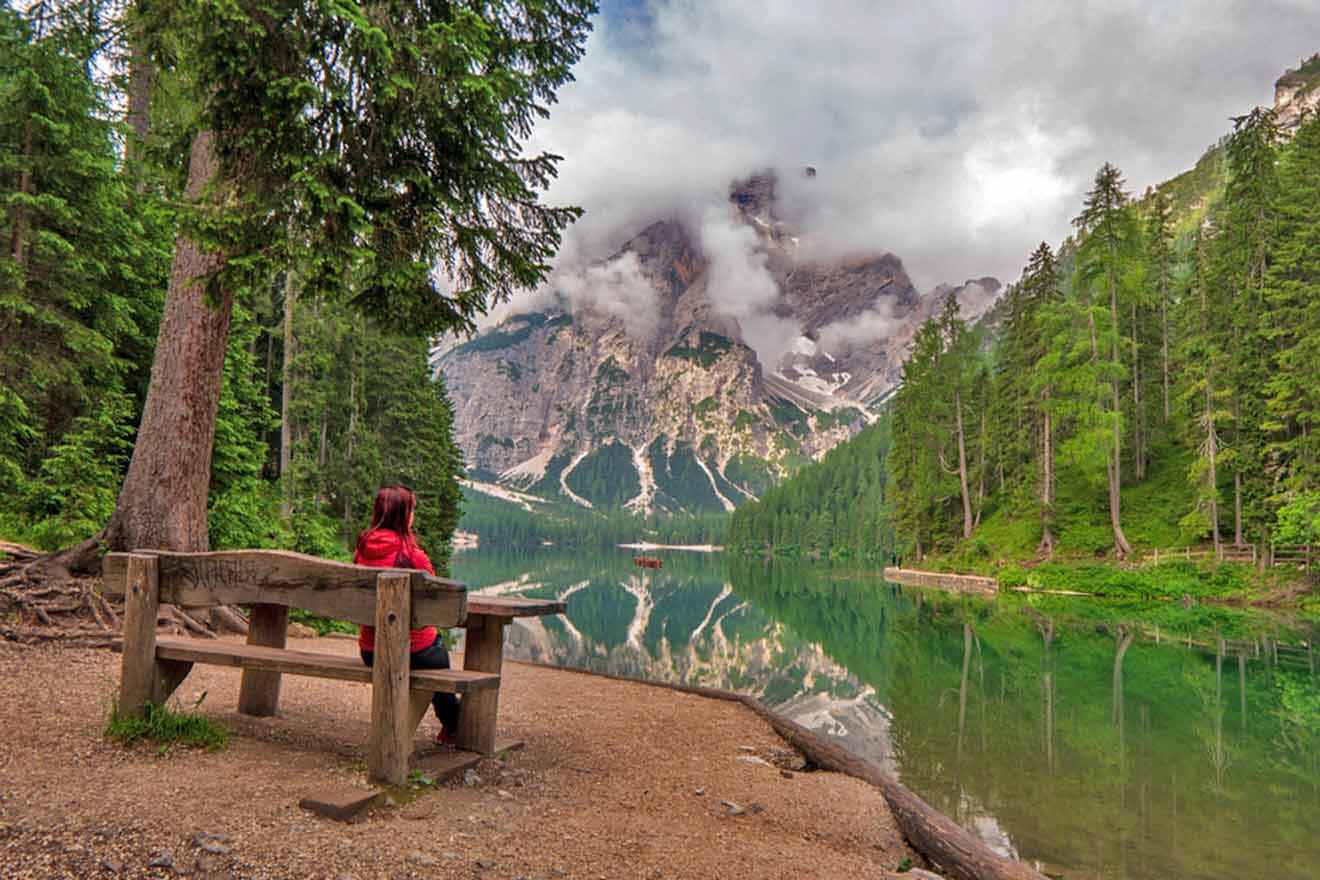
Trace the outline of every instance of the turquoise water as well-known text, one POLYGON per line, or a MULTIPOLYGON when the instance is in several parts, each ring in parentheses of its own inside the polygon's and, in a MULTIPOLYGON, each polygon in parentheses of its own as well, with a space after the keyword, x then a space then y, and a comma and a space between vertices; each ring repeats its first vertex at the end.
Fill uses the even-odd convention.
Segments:
POLYGON ((1320 677, 1309 624, 1223 608, 1103 603, 1098 600, 1009 596, 988 602, 900 588, 871 575, 816 565, 774 563, 670 552, 660 572, 638 570, 627 551, 517 554, 485 549, 457 554, 454 574, 474 588, 503 594, 567 598, 568 614, 513 627, 511 656, 641 678, 727 688, 756 695, 786 715, 891 768, 918 793, 998 849, 1066 878, 1228 878, 1266 876, 1279 880, 1320 878, 1320 677))

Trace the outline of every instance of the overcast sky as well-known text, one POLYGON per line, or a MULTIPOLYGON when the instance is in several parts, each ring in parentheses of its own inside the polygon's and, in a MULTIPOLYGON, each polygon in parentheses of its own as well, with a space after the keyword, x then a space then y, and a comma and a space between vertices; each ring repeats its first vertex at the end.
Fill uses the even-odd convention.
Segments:
POLYGON ((1062 239, 1096 168, 1107 159, 1124 170, 1130 190, 1138 191, 1190 167, 1205 148, 1229 130, 1229 117, 1271 100, 1274 79, 1320 48, 1320 0, 672 0, 606 0, 574 82, 536 133, 535 144, 566 156, 550 199, 581 205, 588 212, 565 241, 564 264, 602 258, 651 220, 679 214, 694 219, 725 197, 729 180, 763 166, 819 169, 812 182, 792 175, 787 206, 819 253, 891 251, 900 256, 920 289, 988 274, 1014 281, 1035 243, 1062 239))

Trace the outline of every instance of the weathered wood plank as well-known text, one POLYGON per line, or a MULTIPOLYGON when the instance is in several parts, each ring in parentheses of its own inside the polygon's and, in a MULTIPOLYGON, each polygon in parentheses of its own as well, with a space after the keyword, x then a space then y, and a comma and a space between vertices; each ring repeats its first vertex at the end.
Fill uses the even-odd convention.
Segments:
POLYGON ((407 573, 390 571, 379 574, 376 591, 375 647, 372 671, 371 730, 368 746, 368 782, 398 785, 406 782, 412 730, 407 727, 409 716, 409 660, 410 580, 407 573))
MULTIPOLYGON (((277 671, 249 668, 243 670, 238 703, 239 713, 260 717, 269 717, 277 713, 281 683, 281 673, 277 671)), ((251 606, 247 644, 252 645, 284 649, 287 643, 289 608, 280 605, 259 604, 251 606)))
MULTIPOLYGON (((460 748, 486 755, 494 754, 499 698, 498 688, 466 695, 462 702, 455 744, 460 748)), ((464 645, 464 670, 500 674, 502 667, 504 634, 507 621, 504 617, 483 614, 469 618, 464 645)))
POLYGON ((409 713, 408 728, 411 735, 415 735, 416 731, 431 705, 432 694, 424 691, 412 690, 409 697, 409 713))
POLYGON ((159 601, 158 560, 152 556, 134 554, 126 556, 124 635, 124 648, 121 660, 121 679, 117 712, 126 717, 140 717, 145 711, 146 704, 157 697, 156 628, 159 601))
POLYGON ((467 603, 467 615, 482 615, 505 618, 544 616, 565 613, 566 603, 556 600, 529 599, 512 597, 495 597, 476 595, 469 595, 467 603))
POLYGON ((164 659, 157 656, 156 661, 156 678, 152 701, 157 705, 163 705, 186 678, 193 666, 192 662, 164 659))
MULTIPOLYGON (((371 683, 373 671, 356 658, 315 652, 266 648, 223 641, 206 641, 194 639, 158 639, 156 656, 161 659, 225 666, 243 669, 264 669, 288 674, 364 683, 371 683)), ((410 688, 430 693, 438 691, 462 694, 476 690, 499 687, 499 675, 450 669, 446 670, 414 670, 409 675, 410 688)))
POLYGON ((388 800, 388 791, 381 789, 369 789, 365 790, 352 786, 343 785, 319 790, 300 799, 299 807, 335 820, 347 822, 375 807, 384 805, 388 800))
MULTIPOLYGON (((383 569, 337 562, 291 552, 268 550, 242 550, 207 553, 180 553, 148 550, 138 552, 159 558, 160 601, 186 607, 211 607, 221 605, 271 604, 311 611, 320 615, 364 625, 374 624, 376 605, 376 579, 383 569)), ((460 625, 465 621, 467 596, 464 584, 416 571, 408 573, 412 580, 411 627, 460 625)), ((123 595, 129 554, 111 553, 104 558, 101 572, 107 594, 123 595)))

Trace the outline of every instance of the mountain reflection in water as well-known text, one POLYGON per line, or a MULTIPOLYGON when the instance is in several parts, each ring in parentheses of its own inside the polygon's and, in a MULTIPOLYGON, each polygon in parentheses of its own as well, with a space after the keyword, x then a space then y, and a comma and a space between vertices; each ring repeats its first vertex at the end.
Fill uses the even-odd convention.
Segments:
POLYGON ((1310 628, 1227 608, 1101 603, 1093 599, 1002 596, 991 602, 897 588, 877 578, 821 566, 667 552, 661 571, 638 571, 628 553, 546 552, 519 555, 483 549, 455 555, 454 575, 483 593, 566 599, 569 612, 561 617, 521 621, 510 630, 509 656, 645 679, 731 689, 754 696, 895 772, 920 795, 994 846, 1068 878, 1206 878, 1267 875, 1276 880, 1320 877, 1320 837, 1312 829, 1320 802, 1320 684, 1310 628))

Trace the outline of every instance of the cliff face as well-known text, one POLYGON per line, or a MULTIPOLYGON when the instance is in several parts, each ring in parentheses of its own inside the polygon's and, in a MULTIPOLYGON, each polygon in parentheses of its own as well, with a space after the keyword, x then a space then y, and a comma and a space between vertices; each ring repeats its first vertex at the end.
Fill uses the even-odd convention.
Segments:
POLYGON ((651 224, 581 279, 568 279, 544 309, 513 317, 457 346, 436 351, 454 405, 456 433, 478 488, 494 484, 587 507, 694 513, 732 509, 799 465, 853 435, 873 416, 869 405, 892 390, 900 375, 902 357, 916 327, 951 291, 976 315, 988 307, 1000 287, 993 278, 919 295, 896 256, 882 253, 826 264, 798 260, 798 238, 775 214, 775 179, 766 173, 733 186, 727 216, 718 218, 718 235, 670 219, 651 224))
POLYGON ((1274 107, 1279 125, 1287 133, 1294 133, 1306 113, 1320 112, 1320 53, 1303 63, 1298 69, 1286 72, 1275 84, 1275 100, 1274 107))

